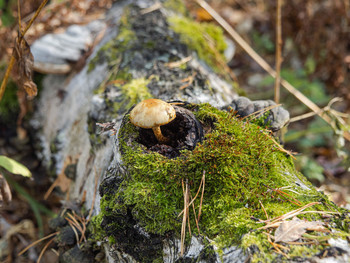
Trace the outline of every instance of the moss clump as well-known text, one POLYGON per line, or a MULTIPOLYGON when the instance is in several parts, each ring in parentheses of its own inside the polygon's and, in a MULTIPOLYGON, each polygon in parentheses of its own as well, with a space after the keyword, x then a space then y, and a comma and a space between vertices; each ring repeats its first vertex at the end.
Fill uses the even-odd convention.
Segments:
POLYGON ((134 31, 132 30, 130 21, 129 20, 129 10, 126 8, 120 20, 118 36, 114 39, 108 42, 99 50, 97 55, 90 62, 88 68, 88 72, 91 72, 95 67, 98 62, 100 64, 108 60, 110 68, 116 67, 118 70, 122 56, 123 52, 130 46, 130 43, 136 40, 136 36, 134 31))
POLYGON ((200 59, 204 61, 211 67, 215 70, 219 72, 220 65, 220 61, 225 61, 224 52, 227 46, 223 34, 222 29, 213 24, 205 23, 199 23, 192 20, 188 18, 179 16, 171 16, 167 18, 170 26, 174 31, 180 35, 180 40, 187 45, 191 49, 196 51, 200 59))
POLYGON ((185 16, 188 12, 187 13, 187 9, 182 0, 168 0, 163 3, 163 7, 166 9, 172 10, 176 12, 185 16))
MULTIPOLYGON (((260 253, 266 253, 271 247, 262 231, 250 232, 262 226, 251 218, 266 219, 265 213, 261 207, 262 203, 270 218, 282 215, 300 207, 295 204, 295 200, 299 200, 301 206, 315 201, 322 202, 319 206, 312 206, 312 210, 329 210, 329 202, 321 193, 317 192, 305 178, 295 170, 291 159, 282 152, 272 140, 268 131, 254 124, 248 123, 237 119, 227 112, 221 111, 206 104, 197 106, 193 105, 186 106, 193 110, 198 120, 210 131, 206 135, 204 141, 192 151, 183 151, 180 157, 173 159, 169 159, 157 153, 148 151, 136 141, 138 134, 137 130, 128 120, 128 114, 119 134, 120 148, 123 155, 122 159, 127 172, 119 186, 112 195, 103 196, 101 210, 107 217, 118 216, 124 216, 127 210, 138 223, 151 233, 164 234, 170 231, 179 236, 181 227, 181 217, 177 217, 183 209, 183 193, 182 184, 187 182, 193 198, 196 194, 205 172, 205 188, 199 227, 201 232, 206 234, 215 244, 220 249, 235 244, 240 244, 245 250, 254 245, 258 247, 260 253), (283 187, 291 187, 293 191, 284 190, 289 196, 280 195, 274 190, 283 187)), ((194 216, 191 212, 190 219, 192 231, 196 233, 194 216)), ((307 214, 303 217, 313 220, 318 219, 319 215, 307 214)), ((194 207, 198 210, 200 198, 194 201, 194 207)), ((124 227, 114 225, 115 229, 124 227)), ((121 174, 116 174, 119 179, 121 174)))
POLYGON ((143 100, 146 99, 152 98, 152 96, 149 91, 147 87, 151 80, 143 78, 138 78, 140 79, 133 79, 127 83, 119 87, 122 93, 123 98, 121 102, 116 102, 114 106, 117 111, 120 107, 130 108, 134 105, 143 100))

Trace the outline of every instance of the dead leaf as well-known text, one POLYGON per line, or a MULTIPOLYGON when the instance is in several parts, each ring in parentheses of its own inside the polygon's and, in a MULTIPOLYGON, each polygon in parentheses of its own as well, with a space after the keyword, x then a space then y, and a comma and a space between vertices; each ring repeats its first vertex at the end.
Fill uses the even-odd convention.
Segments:
POLYGON ((320 231, 320 229, 324 230, 323 223, 318 221, 307 221, 301 220, 295 217, 292 220, 288 221, 283 221, 277 229, 276 228, 275 235, 275 242, 289 242, 294 241, 300 238, 308 230, 313 230, 317 229, 317 231, 320 231))
POLYGON ((12 199, 11 189, 10 188, 5 178, 0 174, 0 207, 2 206, 3 202, 6 203, 10 202, 12 199))
POLYGON ((74 158, 70 156, 69 156, 65 159, 63 167, 60 174, 58 175, 56 179, 47 191, 44 196, 44 200, 47 200, 49 196, 56 186, 60 188, 62 192, 67 193, 70 187, 71 183, 72 180, 67 177, 65 173, 66 167, 71 164, 73 164, 77 162, 78 157, 74 158))
POLYGON ((197 8, 196 14, 197 20, 202 22, 204 21, 208 22, 206 21, 212 21, 213 19, 211 15, 204 9, 203 8, 199 8, 198 10, 197 8))
POLYGON ((36 84, 32 80, 32 75, 34 63, 34 58, 31 52, 28 44, 24 38, 19 42, 18 37, 15 42, 15 46, 13 50, 13 55, 16 60, 13 70, 14 78, 17 83, 17 85, 25 90, 29 97, 33 97, 37 95, 37 88, 36 84))

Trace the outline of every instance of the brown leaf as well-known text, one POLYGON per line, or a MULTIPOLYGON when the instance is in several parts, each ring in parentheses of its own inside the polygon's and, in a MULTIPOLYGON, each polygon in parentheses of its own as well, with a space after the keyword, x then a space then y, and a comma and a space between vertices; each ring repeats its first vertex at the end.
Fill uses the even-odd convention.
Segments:
POLYGON ((36 84, 32 80, 32 75, 34 63, 34 58, 31 52, 28 44, 24 38, 19 42, 18 37, 15 42, 15 46, 13 50, 13 55, 16 61, 14 68, 13 67, 14 78, 18 86, 23 88, 30 98, 37 95, 37 88, 36 84))
POLYGON ((1 207, 3 202, 6 203, 10 202, 12 200, 12 196, 10 188, 5 178, 0 174, 0 207, 1 207))
POLYGON ((70 156, 69 156, 65 159, 63 167, 60 174, 58 175, 56 179, 47 191, 44 196, 45 201, 46 200, 54 189, 55 187, 59 187, 60 188, 62 192, 67 193, 71 185, 72 180, 67 177, 65 173, 65 171, 68 165, 76 163, 79 157, 80 156, 77 156, 74 158, 70 156))
POLYGON ((204 9, 202 8, 198 8, 196 12, 196 16, 199 21, 212 21, 213 19, 211 15, 204 9))
POLYGON ((275 242, 289 242, 294 241, 298 239, 309 229, 316 229, 320 232, 320 229, 324 229, 323 224, 322 222, 316 221, 307 221, 301 220, 295 217, 292 220, 288 221, 283 221, 277 229, 276 228, 275 235, 275 242))

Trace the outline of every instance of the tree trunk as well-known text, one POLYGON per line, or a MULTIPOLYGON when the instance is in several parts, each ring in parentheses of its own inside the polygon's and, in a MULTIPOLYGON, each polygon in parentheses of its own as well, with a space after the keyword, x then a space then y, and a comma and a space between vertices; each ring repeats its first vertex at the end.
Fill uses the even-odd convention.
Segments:
MULTIPOLYGON (((236 103, 232 107, 244 116, 256 109, 258 103, 242 106, 232 85, 233 81, 223 65, 222 34, 219 30, 205 25, 199 26, 179 12, 184 9, 180 1, 168 0, 160 7, 151 1, 117 1, 107 16, 108 29, 81 71, 70 76, 49 75, 45 77, 37 109, 31 125, 36 128, 40 146, 39 155, 48 169, 59 175, 67 168, 67 164, 76 164, 75 172, 69 192, 70 200, 80 200, 85 196, 85 208, 94 210, 90 233, 95 245, 102 240, 107 262, 216 262, 277 261, 302 261, 322 262, 326 259, 347 260, 350 251, 345 232, 349 225, 349 215, 328 201, 327 197, 317 191, 294 169, 291 158, 266 130, 260 127, 265 122, 258 122, 252 118, 238 119, 229 113, 215 109, 226 107, 236 98, 236 103), (321 229, 324 222, 335 234, 314 232, 313 244, 306 244, 305 237, 295 238, 300 244, 282 243, 285 248, 271 245, 273 240, 269 244, 274 227, 259 230, 267 216, 277 217, 311 203, 315 203, 309 210, 323 211, 303 215, 310 221, 316 223, 321 229), (178 138, 166 146, 157 143, 151 130, 136 128, 129 121, 128 111, 136 102, 152 97, 171 102, 182 119, 161 130, 167 137, 178 138), (181 252, 181 228, 183 215, 178 216, 184 207, 184 195, 191 193, 190 200, 196 196, 198 188, 200 193, 188 212, 190 219, 185 219, 185 250, 181 252), (107 131, 101 130, 96 123, 100 123, 107 131), (188 223, 191 227, 192 237, 188 230, 188 223), (202 190, 204 196, 200 204, 202 190), (210 103, 215 108, 203 103, 210 103)), ((62 262, 69 262, 68 253, 76 254, 76 247, 70 250, 66 246, 61 257, 62 262)), ((283 121, 278 124, 277 130, 284 125, 283 121)))

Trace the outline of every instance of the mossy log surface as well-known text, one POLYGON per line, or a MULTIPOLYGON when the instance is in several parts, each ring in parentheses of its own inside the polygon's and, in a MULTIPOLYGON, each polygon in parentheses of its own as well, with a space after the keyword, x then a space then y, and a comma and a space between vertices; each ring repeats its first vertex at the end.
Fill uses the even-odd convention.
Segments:
MULTIPOLYGON (((46 166, 54 174, 60 173, 69 159, 76 163, 70 195, 71 199, 86 198, 85 207, 89 209, 94 201, 94 216, 89 227, 89 246, 93 247, 92 257, 96 257, 98 245, 105 249, 105 262, 247 262, 326 262, 325 260, 345 261, 349 259, 349 214, 329 201, 326 195, 317 191, 294 167, 292 157, 286 153, 269 131, 261 126, 261 120, 239 119, 231 112, 218 109, 228 105, 237 95, 233 82, 222 66, 225 45, 221 29, 211 25, 201 25, 190 20, 180 0, 171 0, 163 2, 161 7, 153 8, 154 1, 117 1, 106 17, 109 27, 102 41, 95 49, 84 68, 78 73, 69 77, 48 75, 43 82, 44 87, 32 124, 37 129, 38 153, 46 166), (158 144, 151 131, 135 127, 130 123, 128 111, 136 102, 152 97, 174 102, 186 124, 170 124, 162 130, 165 135, 176 139, 167 146, 158 144), (272 245, 274 229, 260 229, 267 218, 274 218, 288 213, 313 202, 298 218, 322 222, 329 232, 308 232, 309 241, 291 242, 272 245), (190 208, 186 231, 184 256, 180 255, 180 241, 185 188, 191 199, 197 196, 190 208), (114 132, 101 132, 96 123, 114 122, 114 132), (192 138, 196 143, 195 148, 191 143, 192 138), (95 198, 95 188, 98 192, 95 198)), ((67 252, 78 248, 67 246, 67 252)), ((60 256, 69 258, 73 253, 60 256)))

